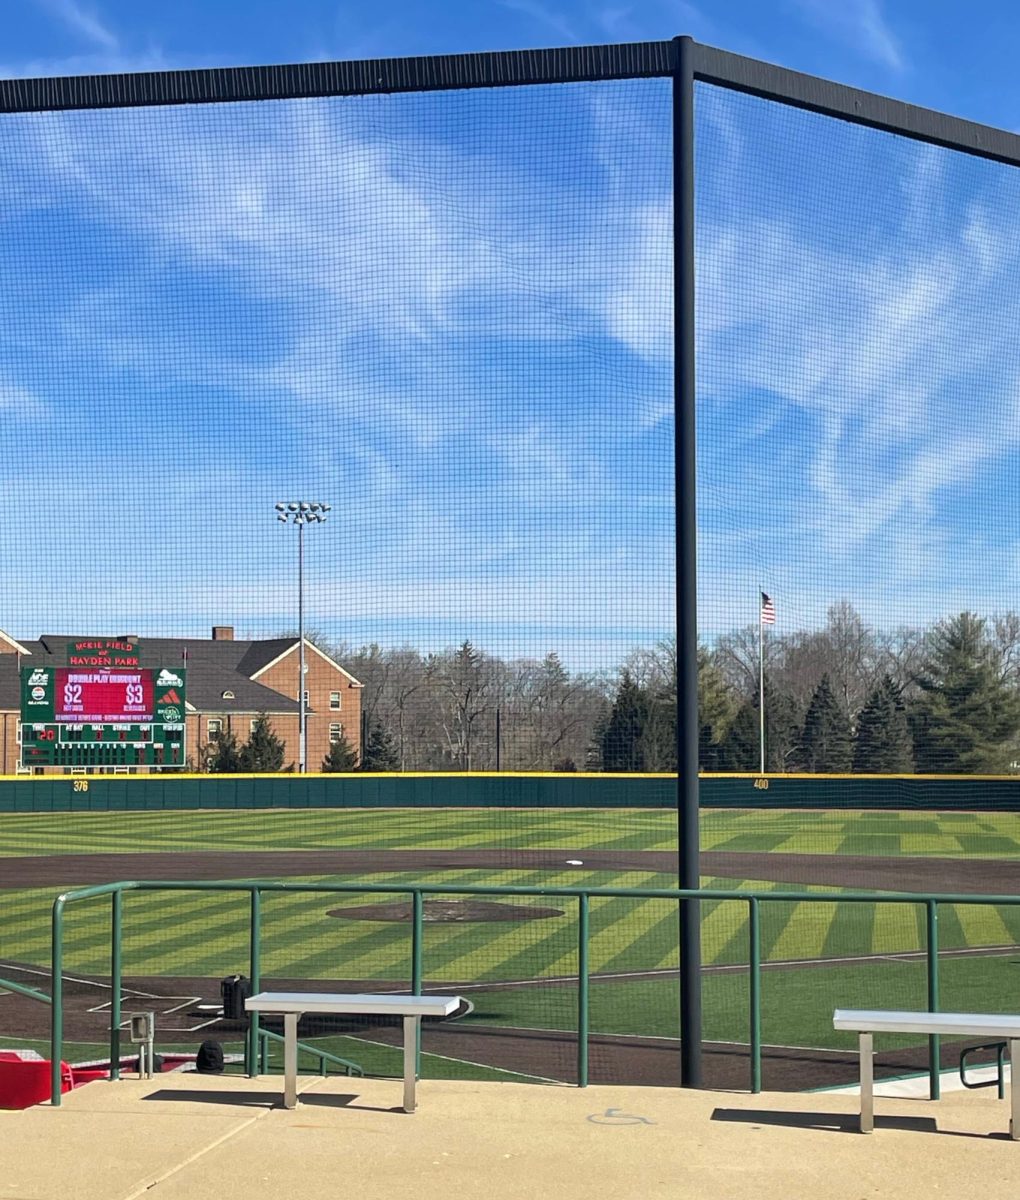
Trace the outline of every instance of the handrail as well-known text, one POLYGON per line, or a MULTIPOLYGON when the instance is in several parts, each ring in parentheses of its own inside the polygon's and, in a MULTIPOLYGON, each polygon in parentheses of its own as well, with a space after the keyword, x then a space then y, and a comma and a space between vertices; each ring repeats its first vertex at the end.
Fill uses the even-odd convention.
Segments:
POLYGON ((701 889, 586 888, 500 885, 393 884, 351 883, 290 883, 272 880, 240 879, 236 880, 138 880, 91 886, 62 893, 53 903, 61 905, 117 892, 167 890, 262 892, 428 894, 562 896, 578 897, 582 895, 657 899, 746 900, 751 898, 779 902, 873 902, 918 904, 930 900, 938 903, 1012 905, 1020 904, 1020 895, 880 892, 812 892, 808 891, 754 892, 747 890, 701 889))
POLYGON ((0 977, 0 990, 8 990, 35 1000, 48 1004, 52 1003, 51 997, 36 989, 2 977, 0 977))
MULTIPOLYGON (((364 1071, 360 1065, 301 1041, 297 1041, 296 1047, 299 1052, 303 1050, 319 1059, 320 1074, 326 1075, 325 1063, 330 1062, 344 1068, 344 1073, 348 1076, 354 1075, 363 1077, 364 1071)), ((257 1034, 263 1053, 260 1057, 260 1069, 263 1074, 267 1073, 267 1059, 265 1054, 270 1040, 284 1045, 286 1038, 269 1030, 260 1029, 257 1034)))
POLYGON ((960 1052, 959 1069, 960 1081, 965 1088, 974 1090, 996 1084, 998 1099, 1003 1099, 1005 1095, 1004 1078, 1004 1056, 1007 1042, 999 1041, 966 1047, 960 1052), (966 1059, 968 1055, 983 1050, 996 1050, 997 1077, 993 1080, 969 1082, 966 1077, 966 1059))
MULTIPOLYGON (((113 999, 111 1026, 111 1057, 119 1045, 118 1017, 122 975, 121 956, 121 904, 125 891, 191 891, 247 893, 250 897, 249 972, 253 987, 260 988, 261 894, 266 893, 384 894, 409 896, 412 902, 410 991, 419 994, 423 983, 424 899, 425 895, 562 897, 577 899, 579 932, 577 984, 578 1086, 585 1086, 588 1078, 589 980, 588 941, 590 900, 624 898, 739 902, 748 906, 750 1087, 755 1094, 761 1090, 761 903, 901 904, 922 905, 925 910, 925 945, 928 1011, 939 1012, 938 907, 944 904, 1020 906, 1020 895, 921 894, 874 892, 753 892, 748 890, 643 888, 594 888, 547 886, 344 883, 298 883, 252 879, 221 881, 124 881, 72 890, 59 894, 53 902, 51 945, 52 1009, 51 1034, 51 1097, 54 1107, 61 1104, 59 1065, 63 1042, 63 918, 66 905, 103 896, 112 897, 111 942, 111 984, 113 999)), ((939 1098, 939 1039, 929 1037, 929 1092, 932 1099, 939 1098)), ((260 1030, 253 1019, 247 1040, 246 1069, 252 1076, 257 1069, 260 1030)))

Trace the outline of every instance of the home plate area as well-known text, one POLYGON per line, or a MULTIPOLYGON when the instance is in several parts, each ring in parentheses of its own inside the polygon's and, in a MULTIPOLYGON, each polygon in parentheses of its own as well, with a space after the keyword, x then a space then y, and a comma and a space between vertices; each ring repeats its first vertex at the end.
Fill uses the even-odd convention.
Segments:
MULTIPOLYGON (((219 981, 204 979, 144 978, 123 980, 121 992, 122 1029, 127 1026, 130 1014, 134 1012, 154 1013, 157 1038, 169 1041, 192 1036, 214 1028, 223 1033, 240 1032, 248 1025, 244 1018, 229 1020, 224 1017, 219 981)), ((64 1036, 67 1041, 102 1042, 110 1036, 111 984, 108 978, 68 973, 63 976, 64 1014, 64 1036)), ((35 1038, 48 1036, 49 1007, 18 993, 0 990, 0 1035, 35 1038)), ((0 975, 49 995, 52 990, 49 971, 28 964, 4 962, 0 964, 0 975)))
MULTIPOLYGON (((224 1016, 223 984, 235 977, 223 980, 197 977, 127 977, 121 983, 121 1028, 127 1028, 131 1013, 154 1013, 157 1045, 213 1037, 223 1040, 239 1040, 248 1028, 248 1020, 237 1007, 236 1015, 224 1016)), ((104 1043, 109 1037, 111 1001, 110 978, 67 972, 63 977, 65 1042, 104 1043)), ((0 1037, 48 1039, 51 1008, 30 997, 0 988, 0 1037)), ((298 1026, 302 1035, 310 1036, 363 1031, 395 1023, 382 1019, 307 1013, 298 1026)), ((354 992, 367 990, 388 992, 404 990, 391 981, 272 979, 273 990, 354 992)), ((0 960, 0 976, 47 994, 51 991, 50 973, 43 967, 0 960)), ((282 1021, 263 1017, 262 1026, 282 1030, 282 1021)))

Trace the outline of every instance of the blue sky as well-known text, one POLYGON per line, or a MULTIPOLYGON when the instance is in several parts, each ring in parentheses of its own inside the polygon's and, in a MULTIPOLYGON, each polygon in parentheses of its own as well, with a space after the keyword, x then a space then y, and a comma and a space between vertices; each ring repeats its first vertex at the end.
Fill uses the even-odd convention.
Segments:
MULTIPOLYGON (((0 469, 11 515, 0 536, 2 558, 16 566, 0 625, 21 637, 48 631, 200 635, 215 621, 254 635, 294 624, 295 531, 273 522, 273 502, 300 496, 334 503, 333 521, 308 533, 308 623, 333 637, 437 649, 468 637, 502 655, 560 653, 572 667, 603 668, 673 628, 669 93, 659 81, 588 87, 7 118, 0 158, 0 469)), ((698 94, 700 605, 704 636, 753 620, 758 581, 776 597, 780 629, 811 628, 843 597, 881 627, 927 622, 967 605, 986 612, 1015 606, 1019 356, 1012 327, 1020 281, 1014 225, 1020 177, 1007 170, 705 88, 698 94)), ((964 28, 955 5, 864 0, 586 6, 525 1, 379 8, 318 3, 139 5, 27 0, 8 21, 0 75, 64 74, 437 53, 670 37, 685 31, 706 42, 1007 128, 1018 125, 1012 65, 1020 30, 1003 5, 972 5, 964 28)))

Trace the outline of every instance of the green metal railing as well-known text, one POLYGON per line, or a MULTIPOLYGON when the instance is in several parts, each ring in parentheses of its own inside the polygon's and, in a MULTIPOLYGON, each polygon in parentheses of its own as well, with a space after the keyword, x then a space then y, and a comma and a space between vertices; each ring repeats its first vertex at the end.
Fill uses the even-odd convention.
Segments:
MULTIPOLYGON (((1000 1100, 1005 1097, 1004 1064, 1006 1042, 1001 1041, 966 1047, 961 1051, 959 1061, 959 1075, 961 1084, 965 1088, 973 1090, 991 1086, 997 1086, 997 1093, 1000 1100), (967 1058, 974 1053, 994 1051, 996 1055, 996 1078, 985 1081, 974 1082, 968 1079, 966 1072, 968 1067, 967 1058)), ((1020 1069, 1020 1064, 1017 1064, 1015 1069, 1020 1069)))
POLYGON ((27 985, 23 985, 0 976, 0 991, 10 991, 15 993, 47 1004, 51 1004, 51 997, 40 991, 27 985))
MULTIPOLYGON (((319 1073, 323 1076, 327 1075, 327 1064, 333 1064, 341 1068, 346 1076, 364 1076, 364 1071, 358 1064, 301 1041, 296 1044, 298 1053, 305 1052, 319 1060, 319 1073)), ((258 1036, 260 1045, 259 1050, 260 1074, 269 1074, 268 1052, 270 1043, 284 1044, 286 1038, 271 1031, 260 1029, 258 1036)))
MULTIPOLYGON (((928 1011, 939 1012, 939 980, 938 909, 945 904, 1020 906, 1020 896, 880 893, 755 892, 726 890, 418 885, 351 883, 293 883, 270 881, 129 881, 78 889, 57 896, 52 909, 51 962, 52 994, 51 1055, 53 1105, 60 1105, 60 1065, 63 1043, 63 913, 68 904, 110 895, 111 899, 111 1078, 119 1076, 119 1029, 121 1006, 123 893, 131 891, 183 891, 247 893, 250 897, 249 975, 253 992, 261 989, 261 895, 268 893, 380 894, 410 896, 412 905, 410 993, 420 995, 423 983, 424 897, 431 894, 466 896, 553 897, 577 901, 577 1086, 588 1086, 590 902, 592 898, 684 901, 733 901, 746 905, 748 917, 749 1086, 754 1094, 762 1087, 761 994, 761 905, 766 903, 861 904, 905 904, 923 907, 925 914, 925 944, 928 1011)), ((936 1035, 929 1037, 928 1069, 930 1098, 937 1099, 940 1093, 940 1038, 936 1035)), ((256 1074, 261 1034, 257 1014, 252 1014, 245 1051, 245 1066, 249 1075, 256 1074)))

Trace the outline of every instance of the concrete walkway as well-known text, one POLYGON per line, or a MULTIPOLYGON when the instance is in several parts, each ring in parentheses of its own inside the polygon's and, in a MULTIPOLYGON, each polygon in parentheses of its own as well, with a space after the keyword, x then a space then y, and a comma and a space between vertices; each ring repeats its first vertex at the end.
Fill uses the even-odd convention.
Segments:
POLYGON ((452 1200, 649 1200, 759 1198, 831 1200, 979 1194, 983 1200, 1012 1200, 1020 1191, 1020 1144, 1007 1140, 1007 1104, 986 1093, 955 1094, 938 1103, 892 1099, 878 1100, 875 1135, 857 1134, 855 1097, 835 1094, 735 1094, 602 1086, 587 1089, 427 1080, 419 1085, 419 1112, 409 1116, 398 1109, 402 1089, 399 1081, 302 1078, 297 1110, 279 1108, 281 1080, 178 1074, 91 1084, 65 1097, 62 1107, 0 1113, 0 1197, 12 1200, 220 1200, 227 1195, 256 1200, 328 1200, 349 1194, 361 1200, 452 1200))

